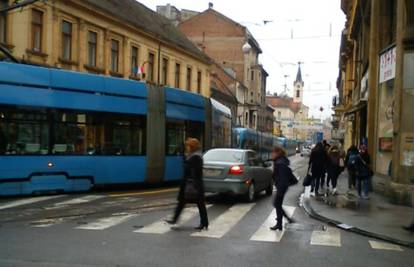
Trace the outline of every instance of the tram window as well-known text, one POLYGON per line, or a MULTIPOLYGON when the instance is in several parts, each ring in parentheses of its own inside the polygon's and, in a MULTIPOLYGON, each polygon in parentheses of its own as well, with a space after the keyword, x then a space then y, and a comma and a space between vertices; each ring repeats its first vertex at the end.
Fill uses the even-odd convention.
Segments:
POLYGON ((43 110, 21 110, 17 111, 13 109, 2 108, 3 111, 0 114, 0 154, 13 155, 40 155, 48 153, 49 135, 47 115, 43 110))
POLYGON ((185 128, 185 134, 184 138, 186 139, 189 138, 196 138, 199 140, 202 147, 199 149, 203 150, 204 138, 204 125, 202 122, 186 121, 185 128))
POLYGON ((166 155, 174 156, 178 156, 183 155, 184 151, 184 138, 185 126, 183 122, 175 122, 169 121, 171 122, 167 122, 166 127, 166 155))

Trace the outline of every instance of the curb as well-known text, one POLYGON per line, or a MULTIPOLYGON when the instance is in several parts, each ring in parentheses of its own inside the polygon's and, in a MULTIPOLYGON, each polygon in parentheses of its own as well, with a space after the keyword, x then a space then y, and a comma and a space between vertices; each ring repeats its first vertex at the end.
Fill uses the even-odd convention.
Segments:
POLYGON ((394 244, 410 248, 414 248, 414 242, 409 242, 397 239, 384 235, 371 232, 355 227, 348 228, 342 227, 343 223, 326 217, 319 214, 313 209, 310 203, 311 202, 309 199, 305 199, 302 193, 300 201, 305 212, 311 217, 315 219, 336 227, 346 231, 369 237, 388 242, 394 244))

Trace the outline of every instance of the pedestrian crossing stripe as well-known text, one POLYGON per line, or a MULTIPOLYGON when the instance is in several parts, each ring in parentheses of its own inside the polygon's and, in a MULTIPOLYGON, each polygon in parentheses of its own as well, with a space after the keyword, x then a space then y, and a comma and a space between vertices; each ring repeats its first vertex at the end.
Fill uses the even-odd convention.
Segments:
POLYGON ((0 210, 1 210, 18 207, 30 204, 32 204, 40 202, 49 200, 63 197, 63 195, 58 195, 60 196, 47 196, 37 197, 25 198, 18 200, 10 202, 0 205, 0 210))
MULTIPOLYGON (((267 219, 253 235, 250 239, 251 241, 272 242, 280 242, 285 232, 285 230, 281 231, 274 231, 270 230, 270 227, 274 226, 276 222, 276 211, 277 210, 273 209, 267 219)), ((283 206, 286 212, 289 217, 293 217, 294 212, 296 208, 295 207, 287 206, 283 206)), ((284 217, 283 224, 284 229, 287 223, 284 217)))
MULTIPOLYGON (((162 219, 142 228, 134 231, 135 233, 156 234, 163 234, 167 233, 171 230, 171 226, 164 221, 168 219, 168 216, 162 219)), ((181 225, 189 221, 195 217, 198 213, 198 208, 196 207, 190 207, 192 208, 187 208, 183 210, 182 215, 181 213, 179 224, 181 225)), ((213 205, 207 205, 206 208, 209 208, 213 205)))
POLYGON ((139 216, 136 214, 127 214, 123 215, 115 215, 110 217, 102 218, 90 223, 76 227, 76 229, 87 230, 104 230, 114 226, 118 225, 127 221, 133 218, 134 217, 139 216))
POLYGON ((382 250, 399 251, 403 251, 403 249, 399 246, 397 245, 384 242, 369 240, 369 245, 370 243, 371 248, 378 250, 382 250))
POLYGON ((338 229, 334 228, 329 228, 325 231, 313 231, 311 236, 311 240, 310 245, 327 246, 340 247, 341 245, 341 239, 340 232, 338 229))
POLYGON ((84 196, 77 198, 70 199, 62 202, 55 203, 54 206, 57 207, 63 206, 72 205, 82 204, 94 201, 106 197, 102 195, 86 195, 88 196, 84 196))
POLYGON ((246 204, 234 205, 218 217, 211 223, 210 223, 208 231, 202 231, 191 234, 191 236, 197 237, 220 238, 222 237, 236 225, 250 210, 254 207, 255 203, 246 204))

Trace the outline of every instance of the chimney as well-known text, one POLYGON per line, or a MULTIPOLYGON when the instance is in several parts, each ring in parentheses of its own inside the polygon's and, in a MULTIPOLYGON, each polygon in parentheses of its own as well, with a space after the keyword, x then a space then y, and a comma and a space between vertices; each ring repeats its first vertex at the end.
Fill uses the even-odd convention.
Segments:
POLYGON ((209 9, 213 9, 214 5, 212 2, 208 2, 210 3, 208 5, 209 9))

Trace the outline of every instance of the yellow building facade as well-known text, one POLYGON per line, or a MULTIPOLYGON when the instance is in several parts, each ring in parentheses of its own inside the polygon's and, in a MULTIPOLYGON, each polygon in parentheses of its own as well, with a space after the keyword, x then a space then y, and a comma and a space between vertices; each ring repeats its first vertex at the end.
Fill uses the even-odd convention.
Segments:
MULTIPOLYGON (((202 94, 206 97, 210 97, 210 60, 200 51, 183 35, 163 18, 139 3, 132 0, 122 1, 105 1, 51 0, 42 1, 8 12, 1 25, 5 32, 1 42, 7 47, 17 59, 31 63, 71 70, 106 75, 128 79, 135 79, 158 85, 164 85, 202 94), (139 18, 144 21, 141 25, 137 25, 139 18), (124 10, 127 15, 123 17, 124 10)), ((7 1, 10 6, 14 1, 7 1)))

